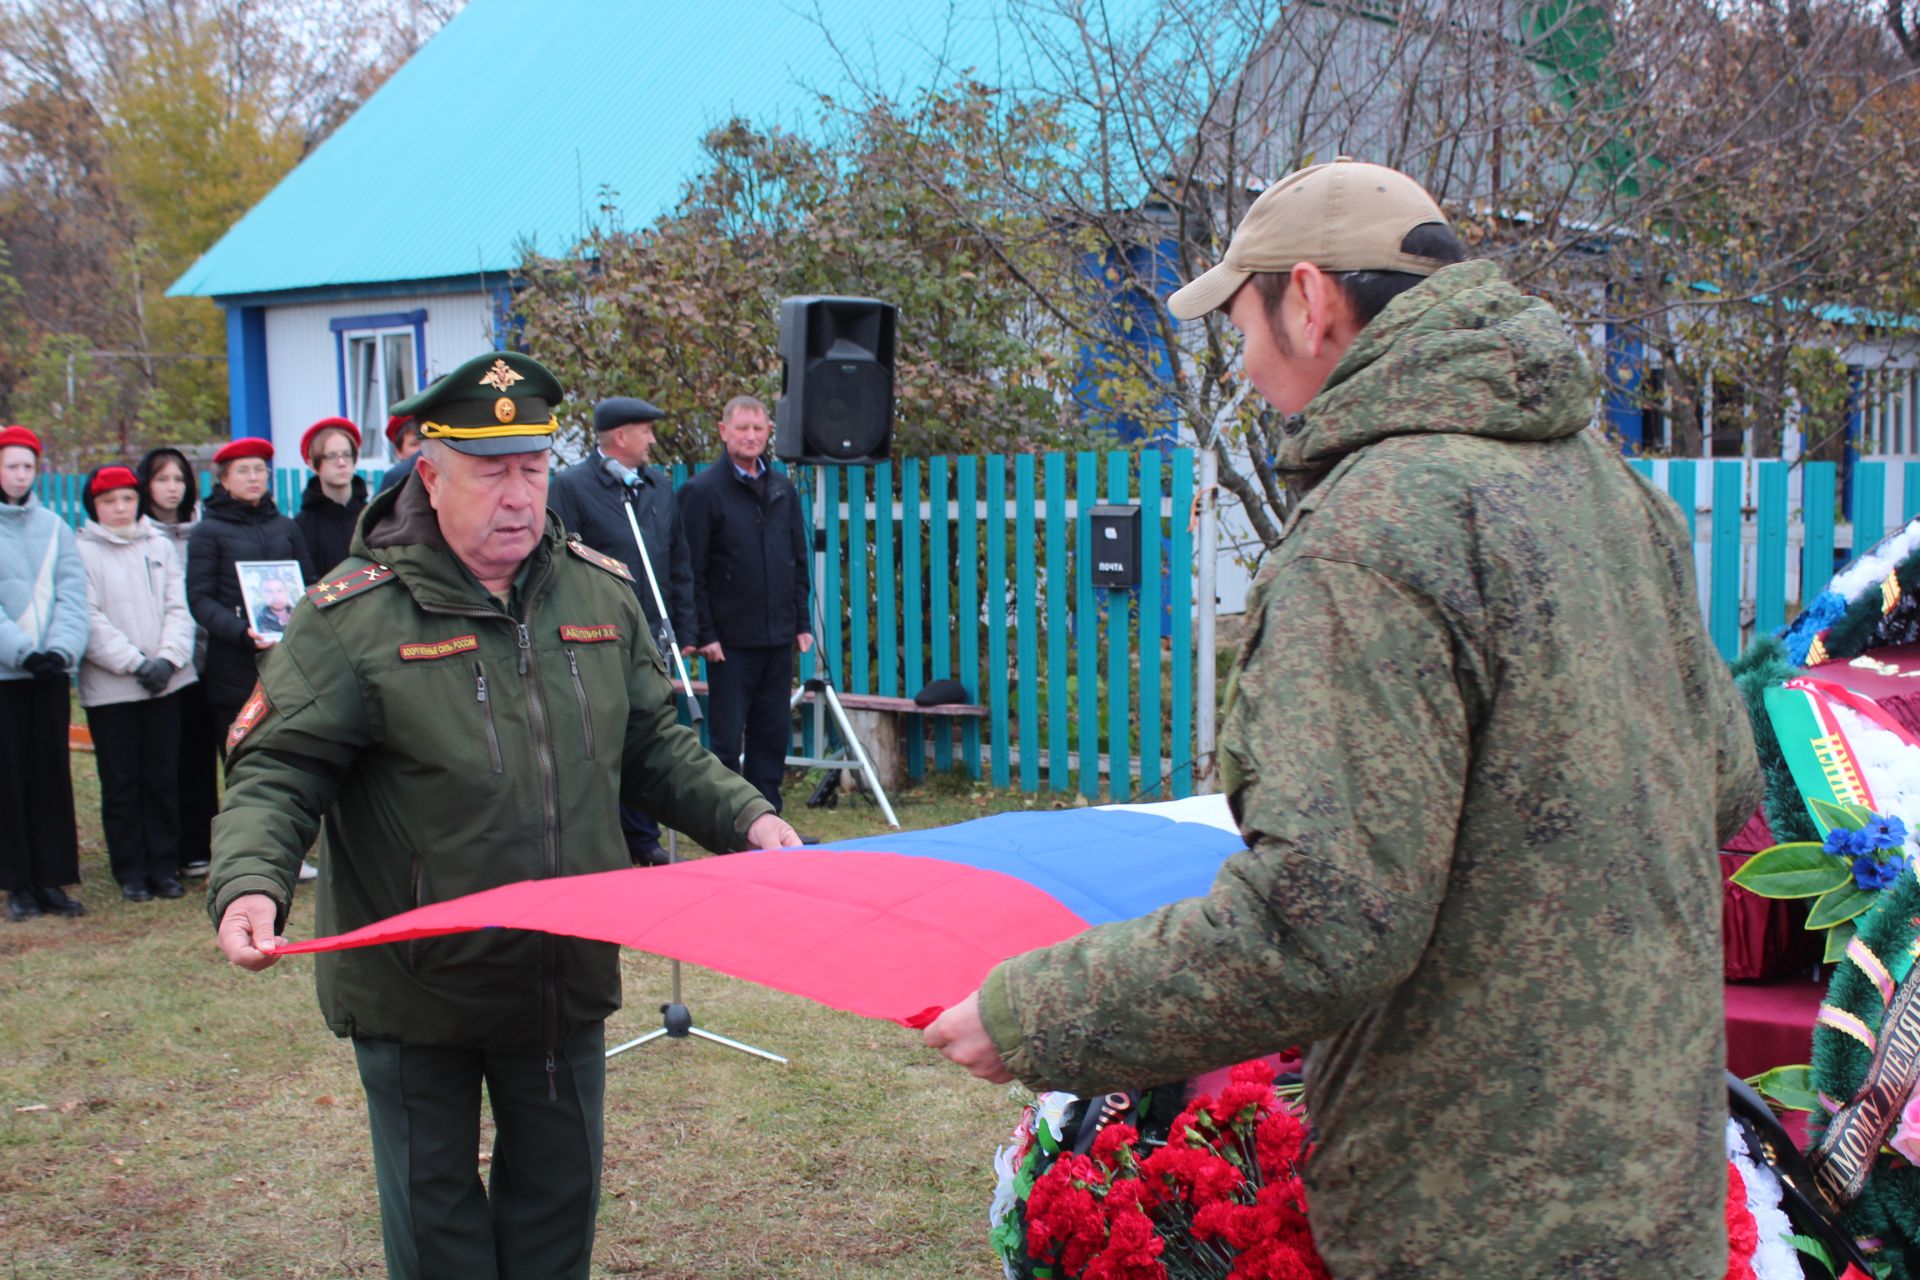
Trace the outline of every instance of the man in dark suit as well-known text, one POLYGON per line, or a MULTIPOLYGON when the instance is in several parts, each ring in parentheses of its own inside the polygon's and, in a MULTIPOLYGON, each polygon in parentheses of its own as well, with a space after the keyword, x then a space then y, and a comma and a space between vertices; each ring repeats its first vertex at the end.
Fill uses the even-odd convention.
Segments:
MULTIPOLYGON (((595 450, 585 458, 557 474, 550 483, 547 503, 568 532, 588 546, 631 567, 633 586, 657 647, 672 667, 676 637, 691 639, 695 632, 693 572, 678 507, 667 474, 649 464, 655 423, 665 414, 646 400, 630 397, 601 399, 594 411, 595 450), (635 520, 669 615, 663 620, 634 539, 635 520)), ((643 811, 623 805, 622 827, 634 865, 663 863, 658 824, 643 811)))
POLYGON ((686 483, 680 496, 695 587, 696 645, 709 664, 709 740, 713 751, 754 785, 778 811, 790 725, 792 651, 809 652, 813 643, 809 617, 809 544, 797 494, 790 480, 772 470, 765 456, 772 426, 764 403, 750 396, 737 396, 727 404, 718 425, 725 450, 721 458, 686 483))

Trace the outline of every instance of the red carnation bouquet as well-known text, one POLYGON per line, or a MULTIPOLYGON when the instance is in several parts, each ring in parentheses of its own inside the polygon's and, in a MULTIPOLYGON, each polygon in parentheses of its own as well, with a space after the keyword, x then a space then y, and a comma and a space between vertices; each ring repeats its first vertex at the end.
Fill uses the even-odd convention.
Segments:
POLYGON ((1024 1259, 1008 1258, 1009 1272, 1056 1280, 1326 1280, 1327 1274, 1311 1238, 1299 1168, 1308 1154, 1309 1138, 1303 1122, 1276 1094, 1272 1064, 1260 1060, 1235 1067, 1219 1097, 1198 1096, 1173 1119, 1163 1146, 1146 1142, 1130 1124, 1113 1123, 1100 1130, 1086 1155, 1062 1154, 1033 1178, 1025 1206, 1024 1259))

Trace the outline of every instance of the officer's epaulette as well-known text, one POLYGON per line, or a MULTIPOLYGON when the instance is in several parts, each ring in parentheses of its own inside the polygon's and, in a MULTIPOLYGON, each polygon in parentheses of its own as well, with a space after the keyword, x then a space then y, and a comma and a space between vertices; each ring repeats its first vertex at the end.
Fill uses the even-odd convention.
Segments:
POLYGON ((306 598, 318 608, 328 608, 346 599, 360 595, 373 588, 395 579, 397 575, 389 567, 379 564, 367 564, 362 567, 318 583, 307 589, 306 598))
POLYGON ((567 547, 574 554, 588 563, 629 583, 634 581, 633 575, 624 563, 587 546, 575 537, 568 537, 567 547))

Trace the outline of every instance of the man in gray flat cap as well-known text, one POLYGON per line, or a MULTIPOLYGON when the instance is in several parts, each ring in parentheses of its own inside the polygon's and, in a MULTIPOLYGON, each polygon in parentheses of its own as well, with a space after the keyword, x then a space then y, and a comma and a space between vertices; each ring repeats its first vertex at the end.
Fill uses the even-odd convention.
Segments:
MULTIPOLYGON (((691 640, 695 627, 694 576, 682 522, 668 476, 649 462, 656 423, 665 413, 644 399, 622 396, 599 400, 594 411, 595 448, 587 457, 556 475, 549 486, 549 506, 570 534, 576 534, 584 544, 631 567, 634 587, 660 653, 673 668, 673 656, 668 651, 676 636, 691 640), (634 540, 636 521, 668 615, 662 618, 634 540)), ((634 865, 653 865, 666 861, 659 844, 659 826, 646 812, 622 806, 622 827, 634 865)))

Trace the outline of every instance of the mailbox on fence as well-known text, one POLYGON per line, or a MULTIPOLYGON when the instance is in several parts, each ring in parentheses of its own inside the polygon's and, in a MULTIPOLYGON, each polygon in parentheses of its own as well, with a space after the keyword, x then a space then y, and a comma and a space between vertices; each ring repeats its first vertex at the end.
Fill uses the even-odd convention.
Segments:
POLYGON ((1089 509, 1090 526, 1091 582, 1098 587, 1120 589, 1136 587, 1140 582, 1140 547, 1141 510, 1138 504, 1095 505, 1089 509))

